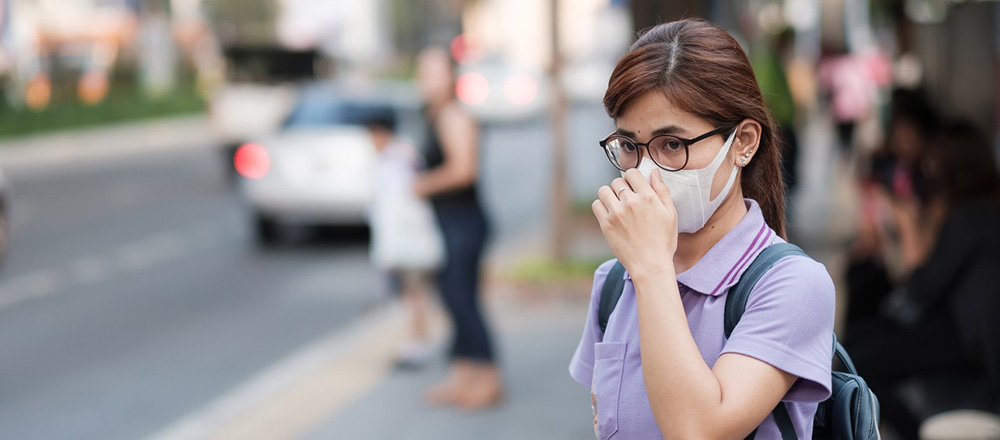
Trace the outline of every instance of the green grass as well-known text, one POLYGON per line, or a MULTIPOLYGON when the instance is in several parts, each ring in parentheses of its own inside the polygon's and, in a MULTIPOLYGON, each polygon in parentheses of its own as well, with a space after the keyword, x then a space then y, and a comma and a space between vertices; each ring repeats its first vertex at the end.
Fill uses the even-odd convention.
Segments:
POLYGON ((590 279, 598 266, 610 258, 575 258, 562 262, 547 258, 537 258, 524 260, 511 268, 509 274, 513 281, 518 282, 536 283, 541 284, 545 283, 581 281, 590 279))
POLYGON ((193 86, 181 84, 176 90, 162 97, 154 98, 146 96, 133 84, 113 84, 108 94, 103 101, 94 105, 86 105, 72 96, 54 96, 50 106, 39 111, 33 111, 26 108, 13 108, 4 98, 0 104, 0 138, 107 124, 112 123, 203 112, 206 107, 206 101, 195 91, 193 86))

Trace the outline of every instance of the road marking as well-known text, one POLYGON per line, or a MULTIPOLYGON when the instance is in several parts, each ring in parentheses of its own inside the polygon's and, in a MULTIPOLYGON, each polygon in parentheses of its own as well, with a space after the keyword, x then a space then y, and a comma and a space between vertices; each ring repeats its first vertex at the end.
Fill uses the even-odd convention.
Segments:
POLYGON ((93 283, 102 281, 108 278, 111 270, 107 261, 99 256, 91 256, 78 259, 70 264, 69 271, 73 280, 81 284, 93 283))
POLYGON ((199 250, 204 250, 217 246, 223 242, 224 238, 218 231, 225 227, 219 220, 197 222, 195 227, 170 230, 152 234, 142 239, 122 245, 103 254, 99 253, 79 258, 71 262, 63 269, 45 269, 5 279, 0 285, 0 309, 4 309, 24 301, 52 294, 60 289, 79 285, 90 284, 107 280, 120 273, 141 271, 172 260, 180 259, 199 250))
POLYGON ((225 227, 220 221, 204 221, 188 229, 188 234, 191 238, 193 246, 202 249, 207 249, 222 242, 224 237, 225 227))
POLYGON ((165 231, 135 242, 121 246, 115 253, 117 262, 127 271, 135 271, 142 270, 184 255, 189 249, 184 234, 174 231, 165 231))
POLYGON ((42 297, 50 294, 58 288, 60 283, 58 277, 54 272, 44 270, 30 273, 12 278, 7 280, 0 285, 0 310, 7 307, 28 299, 42 297))
POLYGON ((318 426, 335 412, 351 402, 379 383, 388 371, 392 352, 403 333, 403 308, 397 303, 392 303, 360 319, 348 329, 337 331, 270 367, 235 389, 146 438, 150 440, 236 439, 249 438, 296 438, 318 426))

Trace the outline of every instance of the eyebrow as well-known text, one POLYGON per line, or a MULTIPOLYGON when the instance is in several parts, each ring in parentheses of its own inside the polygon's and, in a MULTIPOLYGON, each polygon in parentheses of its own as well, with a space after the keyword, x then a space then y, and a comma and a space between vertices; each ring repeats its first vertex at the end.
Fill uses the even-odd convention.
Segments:
MULTIPOLYGON (((661 135, 666 134, 676 135, 679 133, 686 133, 686 130, 676 125, 670 125, 668 126, 659 128, 653 131, 650 138, 661 135)), ((630 131, 620 128, 615 129, 615 133, 632 139, 636 139, 636 134, 630 131)))

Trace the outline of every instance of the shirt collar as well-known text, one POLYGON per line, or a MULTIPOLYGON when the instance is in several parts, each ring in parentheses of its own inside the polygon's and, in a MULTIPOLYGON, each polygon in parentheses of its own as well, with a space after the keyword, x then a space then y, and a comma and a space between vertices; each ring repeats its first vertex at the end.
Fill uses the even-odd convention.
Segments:
POLYGON ((751 199, 744 199, 748 209, 747 214, 691 268, 677 275, 678 282, 702 294, 713 296, 720 295, 737 282, 745 269, 773 238, 775 233, 766 225, 759 204, 751 199))

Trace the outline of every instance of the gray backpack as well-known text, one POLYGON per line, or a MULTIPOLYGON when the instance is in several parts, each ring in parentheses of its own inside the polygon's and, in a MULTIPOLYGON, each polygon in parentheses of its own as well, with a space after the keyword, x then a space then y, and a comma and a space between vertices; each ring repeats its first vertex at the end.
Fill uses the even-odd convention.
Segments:
MULTIPOLYGON (((813 423, 813 439, 853 440, 881 439, 878 429, 879 415, 879 406, 877 398, 857 372, 853 362, 834 334, 832 339, 835 358, 841 362, 844 371, 832 371, 832 396, 819 404, 813 423)), ((738 282, 728 291, 725 310, 725 335, 727 340, 744 312, 749 295, 762 275, 783 258, 794 255, 807 256, 801 249, 791 243, 779 243, 770 246, 761 252, 745 271, 738 282)), ((624 267, 616 261, 602 287, 599 305, 599 324, 601 331, 605 331, 609 319, 624 289, 624 267)), ((781 433, 782 440, 793 440, 797 438, 791 419, 784 403, 780 402, 772 413, 781 433)), ((753 439, 757 433, 755 429, 746 439, 753 439)))

